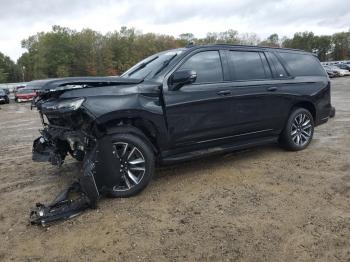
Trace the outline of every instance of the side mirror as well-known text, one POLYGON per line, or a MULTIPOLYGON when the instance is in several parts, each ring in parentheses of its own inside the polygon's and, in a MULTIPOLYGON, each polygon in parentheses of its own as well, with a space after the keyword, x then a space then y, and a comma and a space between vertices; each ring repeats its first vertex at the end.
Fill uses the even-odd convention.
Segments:
POLYGON ((197 73, 193 70, 181 70, 174 72, 172 76, 170 78, 170 86, 172 91, 178 90, 183 86, 187 84, 191 84, 191 83, 195 82, 195 81, 197 77, 197 73))

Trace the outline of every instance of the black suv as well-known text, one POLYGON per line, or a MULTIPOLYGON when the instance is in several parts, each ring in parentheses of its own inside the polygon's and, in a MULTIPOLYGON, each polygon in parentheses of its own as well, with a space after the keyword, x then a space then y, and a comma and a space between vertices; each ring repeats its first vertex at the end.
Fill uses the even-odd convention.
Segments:
POLYGON ((27 88, 36 89, 39 94, 33 103, 39 111, 44 128, 41 132, 42 136, 34 141, 33 152, 33 161, 47 161, 60 166, 68 153, 77 159, 84 162, 84 176, 92 177, 96 187, 100 192, 104 190, 113 196, 119 197, 130 196, 139 192, 148 184, 157 165, 190 159, 210 154, 240 149, 277 141, 286 149, 295 151, 305 149, 313 138, 314 127, 327 121, 331 113, 330 80, 317 58, 313 55, 299 50, 231 45, 206 45, 202 46, 192 46, 162 52, 151 56, 138 63, 119 77, 78 77, 32 81, 27 88), (103 181, 98 179, 104 175, 103 181))

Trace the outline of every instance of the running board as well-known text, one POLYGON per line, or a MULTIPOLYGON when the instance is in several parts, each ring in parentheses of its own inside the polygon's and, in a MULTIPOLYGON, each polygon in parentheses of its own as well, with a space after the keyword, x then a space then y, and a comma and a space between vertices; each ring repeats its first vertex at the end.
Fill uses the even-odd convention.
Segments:
POLYGON ((252 147, 268 144, 277 142, 278 138, 279 137, 272 136, 274 137, 271 137, 256 139, 249 140, 242 143, 238 143, 221 146, 214 147, 200 150, 193 151, 185 153, 177 154, 168 156, 163 158, 161 161, 162 164, 171 164, 177 162, 185 161, 193 159, 200 158, 206 156, 218 154, 227 152, 240 150, 252 147))

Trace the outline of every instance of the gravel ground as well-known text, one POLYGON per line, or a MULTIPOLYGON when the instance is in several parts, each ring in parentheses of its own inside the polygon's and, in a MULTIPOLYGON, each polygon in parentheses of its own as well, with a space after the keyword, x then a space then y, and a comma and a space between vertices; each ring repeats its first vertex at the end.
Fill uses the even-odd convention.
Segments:
POLYGON ((31 147, 33 139, 37 137, 40 124, 37 112, 31 111, 28 104, 17 104, 1 105, 0 114, 0 233, 0 261, 197 261, 350 261, 350 77, 332 80, 332 101, 337 110, 337 115, 327 123, 316 128, 314 140, 306 150, 299 152, 287 152, 274 145, 266 146, 185 163, 170 167, 158 169, 152 183, 138 196, 127 199, 102 199, 97 210, 90 210, 75 218, 46 228, 28 225, 29 210, 37 202, 48 202, 77 176, 81 168, 80 164, 69 158, 60 170, 45 163, 32 163, 31 158, 31 147))

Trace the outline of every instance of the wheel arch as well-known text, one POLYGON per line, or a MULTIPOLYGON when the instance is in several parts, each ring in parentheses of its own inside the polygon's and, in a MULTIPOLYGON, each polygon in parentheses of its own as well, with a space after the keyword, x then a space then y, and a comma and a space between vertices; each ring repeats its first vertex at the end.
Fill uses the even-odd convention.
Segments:
POLYGON ((103 128, 107 134, 122 133, 127 133, 135 135, 145 140, 149 145, 152 149, 155 154, 158 154, 160 150, 157 141, 157 137, 159 133, 155 125, 150 120, 139 118, 120 118, 108 122, 103 124, 103 128))
POLYGON ((314 122, 316 122, 317 113, 315 105, 312 102, 308 101, 302 101, 295 103, 292 107, 289 114, 295 109, 298 108, 303 108, 308 110, 311 114, 313 118, 314 122))

